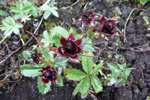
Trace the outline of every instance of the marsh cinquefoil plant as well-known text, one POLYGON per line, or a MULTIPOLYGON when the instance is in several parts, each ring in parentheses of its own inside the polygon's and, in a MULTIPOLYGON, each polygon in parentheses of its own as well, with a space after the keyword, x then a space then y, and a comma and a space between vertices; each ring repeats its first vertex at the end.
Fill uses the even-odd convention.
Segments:
POLYGON ((64 57, 67 56, 71 59, 70 60, 74 61, 79 62, 78 59, 77 53, 81 53, 83 50, 82 46, 80 46, 80 45, 82 41, 82 37, 77 39, 75 39, 73 33, 70 33, 67 38, 66 40, 62 35, 60 41, 60 42, 62 46, 58 47, 57 50, 60 55, 64 57))
POLYGON ((110 19, 106 20, 105 18, 105 14, 104 16, 103 14, 99 21, 100 23, 100 29, 102 33, 108 36, 112 36, 116 35, 116 33, 111 31, 115 28, 115 27, 118 21, 114 19, 110 19))
MULTIPOLYGON (((88 93, 92 91, 96 93, 103 91, 103 85, 100 79, 97 75, 102 73, 101 69, 105 67, 104 66, 105 60, 101 59, 98 64, 95 64, 92 59, 94 55, 93 52, 95 52, 94 46, 92 43, 92 39, 95 34, 95 30, 103 33, 107 36, 114 36, 115 33, 111 31, 115 28, 117 23, 116 20, 109 19, 105 20, 104 14, 100 19, 100 28, 96 29, 94 23, 94 19, 97 18, 92 11, 82 12, 81 18, 82 26, 90 29, 85 33, 78 34, 73 28, 66 30, 65 28, 58 26, 53 27, 51 30, 47 30, 43 31, 43 36, 41 40, 37 40, 37 44, 32 49, 23 51, 23 55, 26 60, 28 64, 25 64, 20 67, 21 74, 27 77, 38 77, 37 80, 39 92, 40 92, 44 95, 50 90, 51 82, 55 83, 60 86, 63 86, 63 82, 62 77, 66 76, 68 80, 80 81, 73 93, 74 96, 78 93, 81 93, 81 97, 84 98, 88 95, 88 93), (76 69, 76 66, 72 66, 73 68, 67 66, 70 61, 74 63, 81 63, 83 71, 76 69), (66 75, 63 75, 63 71, 64 73, 66 75)), ((20 34, 20 27, 25 32, 30 30, 24 30, 25 24, 31 20, 31 15, 33 18, 38 17, 43 14, 43 18, 46 20, 52 13, 54 16, 59 17, 57 10, 58 8, 54 5, 57 3, 53 0, 52 1, 48 0, 46 3, 39 7, 33 3, 26 0, 22 1, 16 1, 16 7, 11 7, 9 11, 13 12, 14 16, 7 16, 7 12, 5 18, 2 22, 2 31, 4 31, 4 35, 5 37, 1 43, 8 37, 13 33, 20 34), (17 21, 21 19, 21 21, 17 21)), ((116 83, 121 83, 121 85, 125 85, 127 77, 130 73, 132 69, 126 69, 126 64, 122 65, 110 63, 109 62, 108 66, 112 72, 110 78, 104 77, 110 81, 106 85, 112 85, 116 83)), ((22 41, 26 41, 23 38, 22 41)))

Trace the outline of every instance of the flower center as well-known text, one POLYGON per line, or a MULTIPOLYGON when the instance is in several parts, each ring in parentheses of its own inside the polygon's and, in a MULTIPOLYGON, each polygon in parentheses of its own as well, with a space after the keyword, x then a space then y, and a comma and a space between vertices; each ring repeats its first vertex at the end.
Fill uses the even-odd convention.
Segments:
POLYGON ((54 77, 55 73, 52 69, 48 70, 45 70, 43 73, 45 78, 46 77, 48 79, 52 79, 50 78, 54 77))
POLYGON ((104 28, 104 32, 105 31, 107 32, 112 31, 113 27, 113 23, 111 22, 105 22, 104 28))
POLYGON ((76 53, 76 47, 77 47, 75 43, 71 40, 66 40, 66 41, 63 46, 64 49, 66 53, 72 54, 70 53, 76 53))

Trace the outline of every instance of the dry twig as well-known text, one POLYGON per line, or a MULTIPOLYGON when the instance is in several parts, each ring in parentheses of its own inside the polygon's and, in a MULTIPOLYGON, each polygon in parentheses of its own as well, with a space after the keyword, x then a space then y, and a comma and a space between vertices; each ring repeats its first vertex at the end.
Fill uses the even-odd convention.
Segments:
POLYGON ((70 6, 63 8, 65 7, 59 8, 62 9, 67 9, 72 7, 76 5, 80 0, 78 0, 70 6))
POLYGON ((133 8, 135 9, 132 9, 125 23, 124 28, 124 42, 127 42, 126 35, 126 30, 127 24, 129 20, 129 18, 130 18, 132 14, 137 8, 133 8))
POLYGON ((25 45, 29 45, 27 44, 31 42, 33 38, 31 37, 25 44, 17 49, 7 56, 1 61, 0 60, 0 64, 1 64, 7 60, 7 59, 20 50, 22 49, 20 48, 27 46, 25 45))

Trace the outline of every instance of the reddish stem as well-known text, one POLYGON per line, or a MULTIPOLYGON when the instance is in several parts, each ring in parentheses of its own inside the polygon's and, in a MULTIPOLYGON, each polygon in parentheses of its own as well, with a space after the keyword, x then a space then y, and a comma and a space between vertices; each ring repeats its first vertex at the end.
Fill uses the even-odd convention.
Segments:
POLYGON ((43 43, 39 40, 38 39, 38 38, 31 33, 33 32, 29 32, 27 29, 26 32, 30 34, 37 42, 43 49, 44 44, 43 46, 43 43))

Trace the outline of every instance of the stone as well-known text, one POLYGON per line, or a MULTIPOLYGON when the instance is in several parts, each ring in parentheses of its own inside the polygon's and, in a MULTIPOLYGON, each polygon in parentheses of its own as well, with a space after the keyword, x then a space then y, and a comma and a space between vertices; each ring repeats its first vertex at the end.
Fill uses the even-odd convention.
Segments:
POLYGON ((114 13, 118 15, 122 15, 122 13, 119 7, 115 7, 113 11, 114 13))

